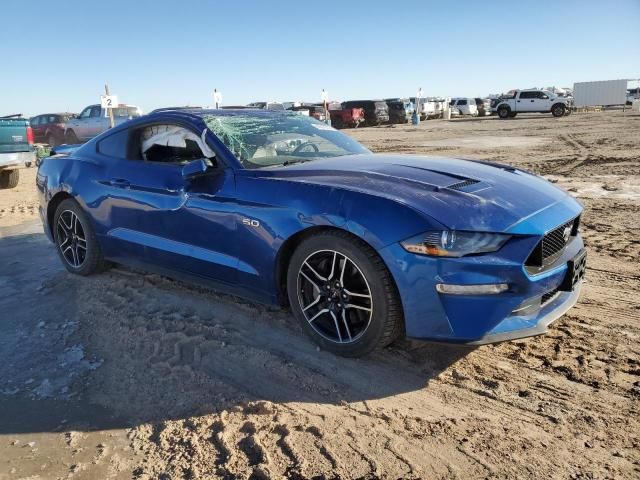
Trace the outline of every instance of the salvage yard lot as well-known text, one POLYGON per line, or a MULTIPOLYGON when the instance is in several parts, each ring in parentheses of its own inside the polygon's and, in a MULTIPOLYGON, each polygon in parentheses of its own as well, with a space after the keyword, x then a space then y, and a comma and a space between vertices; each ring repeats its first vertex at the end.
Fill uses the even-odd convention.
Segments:
POLYGON ((582 227, 589 254, 587 281, 578 305, 555 323, 546 336, 477 348, 451 347, 402 341, 385 350, 360 360, 339 358, 315 348, 286 311, 264 307, 159 277, 118 268, 86 279, 67 274, 42 234, 37 218, 34 169, 23 170, 19 188, 0 192, 0 464, 0 479, 9 478, 168 478, 638 478, 640 474, 640 270, 640 116, 614 112, 553 117, 533 115, 502 121, 494 117, 424 122, 419 126, 376 127, 345 131, 376 152, 419 153, 490 160, 510 164, 541 174, 578 197, 585 205, 582 227))

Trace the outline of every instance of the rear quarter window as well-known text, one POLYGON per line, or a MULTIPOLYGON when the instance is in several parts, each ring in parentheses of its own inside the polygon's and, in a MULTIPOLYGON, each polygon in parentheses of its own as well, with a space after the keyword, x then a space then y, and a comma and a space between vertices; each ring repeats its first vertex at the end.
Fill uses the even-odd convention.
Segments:
POLYGON ((98 142, 97 149, 100 154, 111 157, 120 158, 126 158, 127 152, 129 133, 128 129, 124 129, 124 130, 111 134, 98 142))

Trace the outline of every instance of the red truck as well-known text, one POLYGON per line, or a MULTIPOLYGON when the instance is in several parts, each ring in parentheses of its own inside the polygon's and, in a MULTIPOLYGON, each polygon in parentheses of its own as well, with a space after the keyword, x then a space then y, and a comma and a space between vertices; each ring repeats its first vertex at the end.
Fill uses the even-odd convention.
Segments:
POLYGON ((329 109, 330 117, 332 126, 339 129, 344 128, 356 128, 365 122, 365 114, 363 108, 343 108, 343 104, 330 104, 329 109))

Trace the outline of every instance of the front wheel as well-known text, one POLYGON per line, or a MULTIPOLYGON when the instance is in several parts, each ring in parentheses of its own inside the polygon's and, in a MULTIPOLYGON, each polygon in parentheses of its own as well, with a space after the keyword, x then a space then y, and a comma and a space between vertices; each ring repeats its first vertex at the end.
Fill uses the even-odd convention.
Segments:
POLYGON ((47 144, 51 147, 55 147, 59 145, 60 143, 57 139, 53 134, 50 134, 47 138, 47 144))
POLYGON ((367 244, 345 232, 330 231, 312 235, 300 244, 293 255, 288 268, 287 285, 289 301, 294 315, 300 322, 304 331, 323 348, 339 355, 350 357, 357 357, 388 345, 398 336, 402 329, 402 310, 397 290, 390 273, 376 252, 367 244))
POLYGON ((552 107, 552 115, 555 117, 561 117, 565 115, 565 106, 562 104, 557 104, 552 107))
POLYGON ((498 115, 500 119, 505 119, 509 118, 510 114, 510 109, 506 107, 500 107, 498 110, 498 115))
POLYGON ((75 144, 79 144, 80 142, 77 136, 73 130, 68 130, 65 134, 65 140, 67 144, 71 144, 71 145, 75 144))
POLYGON ((61 202, 55 212, 53 225, 54 239, 58 253, 66 269, 73 273, 85 276, 98 272, 104 269, 105 264, 99 244, 92 226, 87 215, 74 199, 66 199, 61 202))

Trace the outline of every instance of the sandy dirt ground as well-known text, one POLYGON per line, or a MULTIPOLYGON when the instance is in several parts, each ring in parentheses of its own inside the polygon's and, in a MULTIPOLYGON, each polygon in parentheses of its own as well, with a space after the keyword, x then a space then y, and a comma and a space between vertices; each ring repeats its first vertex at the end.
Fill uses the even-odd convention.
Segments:
POLYGON ((365 359, 341 359, 318 349, 304 336, 287 311, 266 307, 152 275, 116 268, 97 276, 78 278, 65 272, 39 225, 34 187, 35 169, 24 169, 18 189, 0 192, 0 479, 278 479, 401 479, 476 478, 640 479, 640 117, 617 113, 576 114, 560 119, 540 115, 501 121, 494 118, 424 122, 419 128, 404 126, 370 128, 346 131, 377 152, 403 152, 486 159, 517 165, 543 175, 578 197, 586 206, 582 227, 589 252, 588 280, 579 303, 544 336, 479 348, 465 348, 402 341, 365 359))

